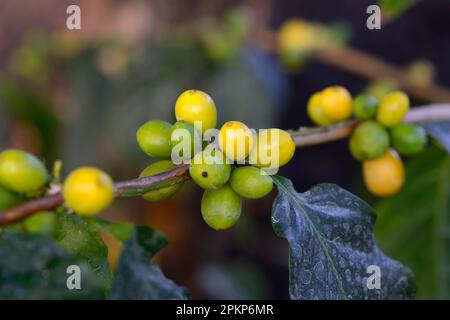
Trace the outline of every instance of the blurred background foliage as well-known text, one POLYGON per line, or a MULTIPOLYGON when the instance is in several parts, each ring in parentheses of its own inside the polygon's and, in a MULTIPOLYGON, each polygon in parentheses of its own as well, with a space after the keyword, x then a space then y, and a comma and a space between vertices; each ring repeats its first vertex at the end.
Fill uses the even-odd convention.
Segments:
MULTIPOLYGON (((366 89, 378 97, 399 86, 390 78, 363 79, 348 72, 318 62, 307 55, 299 68, 287 70, 278 56, 255 44, 261 29, 275 30, 288 18, 299 17, 315 26, 321 36, 317 40, 327 44, 352 46, 371 53, 401 67, 406 75, 418 83, 429 83, 436 80, 450 87, 450 38, 448 1, 430 0, 379 1, 385 23, 380 31, 368 31, 365 25, 367 7, 374 1, 270 1, 145 0, 51 1, 2 0, 0 4, 0 148, 13 147, 28 150, 42 157, 50 169, 55 159, 63 160, 65 173, 80 165, 93 165, 103 167, 117 180, 134 178, 151 160, 139 150, 135 141, 135 132, 139 125, 150 119, 162 119, 173 122, 173 107, 178 94, 189 88, 198 88, 208 92, 214 99, 219 109, 219 123, 239 118, 253 128, 280 127, 288 129, 310 124, 305 111, 306 101, 312 93, 326 86, 336 84, 346 86, 354 94, 366 89), (79 4, 82 11, 82 31, 65 30, 65 9, 70 4, 79 4)), ((104 215, 108 219, 148 224, 162 231, 171 244, 155 257, 168 277, 189 288, 194 298, 288 298, 287 249, 284 242, 274 235, 270 222, 270 207, 275 194, 263 200, 246 202, 242 218, 236 227, 223 233, 214 232, 203 223, 199 211, 201 192, 190 183, 184 191, 164 203, 150 204, 138 199, 120 201, 104 215)), ((410 266, 417 277, 419 298, 450 298, 450 249, 448 240, 450 227, 450 159, 441 149, 434 148, 408 163, 406 188, 397 196, 383 200, 371 198, 362 186, 357 163, 350 158, 345 140, 334 143, 298 150, 295 159, 280 172, 293 180, 297 190, 302 191, 320 182, 334 182, 352 191, 375 206, 379 215, 376 231, 377 241, 386 253, 410 266)), ((427 102, 414 100, 415 105, 427 102)))

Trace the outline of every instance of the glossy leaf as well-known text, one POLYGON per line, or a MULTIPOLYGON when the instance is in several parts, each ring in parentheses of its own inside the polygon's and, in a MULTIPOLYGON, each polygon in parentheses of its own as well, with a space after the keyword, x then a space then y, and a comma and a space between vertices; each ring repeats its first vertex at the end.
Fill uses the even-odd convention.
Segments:
POLYGON ((292 299, 408 299, 414 297, 415 289, 409 269, 384 255, 374 242, 373 229, 376 217, 375 212, 369 205, 354 195, 334 184, 321 184, 304 193, 297 193, 288 179, 280 177, 274 177, 279 193, 274 203, 272 214, 272 222, 275 232, 289 242, 290 295, 292 299), (379 271, 380 288, 376 289, 375 273, 371 269, 374 265, 379 271))

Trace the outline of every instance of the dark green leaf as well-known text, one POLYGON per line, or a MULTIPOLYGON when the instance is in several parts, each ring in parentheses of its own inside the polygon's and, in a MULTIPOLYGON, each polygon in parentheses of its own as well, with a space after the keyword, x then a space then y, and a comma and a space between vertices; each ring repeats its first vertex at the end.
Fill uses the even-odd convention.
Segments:
POLYGON ((83 261, 72 257, 58 246, 49 237, 22 233, 6 231, 0 233, 0 299, 98 299, 103 297, 104 293, 103 283, 91 267, 83 261), (68 290, 66 282, 68 277, 67 268, 72 265, 79 265, 81 272, 81 290, 68 290))
POLYGON ((104 287, 104 296, 108 297, 110 292, 113 280, 107 257, 108 250, 101 237, 97 229, 83 220, 80 216, 72 214, 59 214, 58 218, 55 239, 58 244, 67 252, 76 257, 88 263, 103 283, 104 287))
POLYGON ((402 191, 394 197, 379 201, 375 207, 379 215, 379 220, 376 226, 376 236, 381 248, 394 257, 410 265, 414 273, 418 288, 418 298, 433 299, 450 299, 450 240, 449 236, 450 224, 450 156, 444 151, 435 147, 428 150, 410 162, 406 168, 406 182, 402 191))
POLYGON ((188 294, 186 289, 178 286, 172 281, 166 278, 163 274, 159 266, 150 264, 150 259, 167 243, 164 237, 158 232, 147 227, 135 227, 133 232, 125 244, 116 273, 115 278, 112 296, 113 299, 135 299, 142 300, 165 299, 188 299, 188 294))
POLYGON ((373 227, 376 219, 374 210, 366 203, 352 194, 333 184, 321 184, 304 193, 297 193, 289 180, 281 177, 273 177, 280 193, 274 203, 272 214, 272 222, 275 232, 289 242, 290 254, 289 262, 290 274, 290 295, 292 299, 406 299, 414 297, 415 289, 409 269, 384 255, 376 245, 373 238, 373 227), (373 274, 368 272, 368 266, 378 266, 381 274, 381 289, 367 289, 368 277, 373 274))
POLYGON ((430 135, 435 139, 450 153, 450 122, 438 122, 436 123, 432 123, 424 125, 424 127, 428 134, 430 135))

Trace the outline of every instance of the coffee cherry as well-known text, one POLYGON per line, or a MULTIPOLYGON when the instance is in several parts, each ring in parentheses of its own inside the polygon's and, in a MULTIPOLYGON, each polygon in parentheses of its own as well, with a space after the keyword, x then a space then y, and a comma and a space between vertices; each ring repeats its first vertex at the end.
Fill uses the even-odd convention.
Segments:
POLYGON ((201 203, 201 210, 204 221, 212 228, 218 230, 224 230, 233 226, 238 220, 240 216, 242 207, 242 201, 238 194, 236 194, 230 186, 227 184, 216 190, 205 190, 201 203))
POLYGON ((283 130, 274 128, 268 129, 260 130, 256 136, 256 142, 250 154, 249 159, 250 164, 267 169, 274 169, 283 166, 291 160, 295 152, 295 144, 289 133, 283 130))
POLYGON ((319 126, 324 126, 329 125, 333 123, 333 121, 331 120, 325 115, 321 101, 322 93, 320 92, 316 92, 318 93, 313 94, 310 98, 307 105, 307 112, 309 117, 312 121, 315 124, 319 126))
POLYGON ((392 129, 391 132, 392 146, 401 154, 407 156, 412 156, 418 154, 424 150, 427 144, 427 136, 426 132, 422 127, 414 125, 408 124, 400 124, 392 129))
POLYGON ((313 26, 299 19, 292 19, 285 22, 280 28, 277 34, 278 51, 282 64, 289 69, 298 69, 303 63, 306 60, 308 51, 309 51, 315 47, 316 43, 315 31, 313 26))
POLYGON ((359 160, 363 160, 374 159, 383 155, 389 146, 389 135, 385 128, 384 129, 381 125, 374 121, 368 121, 359 125, 353 132, 350 138, 349 145, 351 153, 355 159, 359 160))
POLYGON ((365 120, 373 119, 376 115, 378 106, 378 102, 376 98, 370 94, 362 93, 355 97, 353 101, 353 113, 356 117, 360 119, 365 120))
POLYGON ((313 26, 306 22, 299 19, 291 19, 282 24, 277 34, 278 46, 280 52, 289 52, 294 53, 312 49, 314 45, 315 41, 315 35, 313 26))
POLYGON ((265 196, 270 193, 273 187, 273 182, 270 176, 262 173, 260 169, 250 166, 246 166, 237 168, 233 171, 230 180, 230 185, 235 192, 241 196, 247 198, 252 199, 256 199, 261 198, 265 196))
POLYGON ((377 121, 386 127, 391 128, 401 123, 404 119, 409 109, 410 104, 408 96, 404 93, 400 91, 395 91, 386 95, 380 102, 377 114, 377 121))
POLYGON ((46 169, 41 161, 33 155, 24 151, 15 149, 10 149, 0 153, 0 184, 13 191, 20 192, 28 192, 37 191, 45 185, 48 177, 46 169))
POLYGON ((243 160, 247 157, 253 146, 253 135, 251 131, 244 123, 237 121, 229 121, 224 124, 221 129, 219 135, 219 146, 228 159, 235 161, 239 161, 243 160))
POLYGON ((0 210, 8 209, 21 203, 21 198, 18 194, 7 189, 0 185, 0 210))
POLYGON ((368 160, 363 162, 363 176, 365 184, 369 191, 373 194, 380 197, 389 196, 397 193, 402 187, 404 182, 405 176, 403 162, 394 149, 389 149, 383 156, 373 160, 368 160))
POLYGON ((178 121, 172 126, 171 137, 172 159, 175 163, 175 158, 179 159, 183 162, 192 158, 195 154, 201 150, 201 137, 198 131, 189 123, 182 121, 178 121))
POLYGON ((138 143, 141 149, 147 154, 153 157, 163 159, 170 159, 171 155, 171 138, 172 126, 168 123, 164 121, 158 120, 151 120, 146 123, 139 128, 136 135, 138 143))
POLYGON ((202 91, 193 89, 183 92, 177 99, 175 106, 175 114, 177 121, 185 121, 195 126, 197 130, 202 133, 209 129, 214 128, 217 122, 217 112, 215 104, 209 95, 202 91))
POLYGON ((226 162, 226 158, 222 152, 218 150, 214 150, 210 151, 206 150, 195 155, 190 165, 189 171, 192 178, 199 186, 205 189, 217 189, 221 187, 229 180, 231 171, 231 166, 226 162))
MULTIPOLYGON (((143 196, 144 199, 151 202, 156 202, 164 200, 169 198, 179 190, 181 189, 185 182, 181 182, 176 184, 152 191, 145 193, 143 196)), ((169 170, 175 166, 171 161, 167 160, 161 160, 150 165, 142 171, 139 177, 141 178, 161 173, 169 170)))
POLYGON ((321 102, 325 116, 335 122, 342 121, 347 119, 351 117, 352 111, 352 98, 349 92, 344 88, 340 86, 333 86, 323 89, 321 97, 321 102))
POLYGON ((82 167, 69 174, 63 185, 63 194, 66 205, 75 212, 81 215, 94 215, 106 209, 112 202, 114 195, 114 188, 112 179, 104 172, 98 169, 90 167, 82 167))

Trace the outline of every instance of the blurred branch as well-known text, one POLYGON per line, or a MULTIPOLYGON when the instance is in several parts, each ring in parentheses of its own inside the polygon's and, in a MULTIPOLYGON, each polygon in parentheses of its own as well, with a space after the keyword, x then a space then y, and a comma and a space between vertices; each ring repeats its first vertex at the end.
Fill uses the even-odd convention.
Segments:
MULTIPOLYGON (((115 193, 117 198, 140 196, 147 192, 165 187, 174 184, 179 183, 190 178, 188 173, 189 165, 182 165, 175 167, 171 170, 158 174, 133 180, 120 182, 115 184, 115 193)), ((59 191, 57 194, 47 196, 30 201, 8 210, 3 213, 0 213, 0 226, 8 225, 22 220, 34 214, 42 211, 55 209, 63 205, 64 200, 62 195, 59 191)))
MULTIPOLYGON (((302 127, 297 130, 289 131, 294 140, 297 147, 311 146, 330 142, 342 139, 348 137, 359 121, 357 120, 350 120, 333 125, 322 127, 302 127)), ((413 108, 408 114, 405 120, 406 123, 417 123, 415 124, 445 121, 450 121, 450 104, 434 104, 413 108)))
MULTIPOLYGON (((425 101, 434 103, 443 102, 450 102, 450 90, 436 83, 417 83, 410 79, 406 73, 399 68, 365 52, 348 47, 335 47, 324 49, 314 50, 311 55, 315 60, 341 69, 364 78, 377 80, 384 78, 391 79, 412 96, 425 101)), ((254 38, 257 44, 269 52, 276 52, 277 48, 276 33, 265 30, 261 30, 256 33, 254 38)))
MULTIPOLYGON (((137 179, 115 183, 115 192, 116 198, 133 197, 140 196, 147 192, 169 186, 190 179, 189 172, 189 165, 185 165, 177 166, 170 170, 159 174, 137 179)), ((338 140, 349 136, 353 129, 358 123, 357 119, 348 121, 325 127, 302 127, 297 130, 290 132, 295 142, 297 147, 303 147, 317 145, 338 140)), ((59 193, 36 199, 30 201, 8 210, 0 214, 0 226, 8 225, 22 220, 36 213, 47 210, 52 210, 63 205, 63 198, 60 192, 59 193)), ((434 104, 415 108, 410 111, 405 121, 408 123, 424 123, 442 121, 450 121, 450 104, 434 104)))

